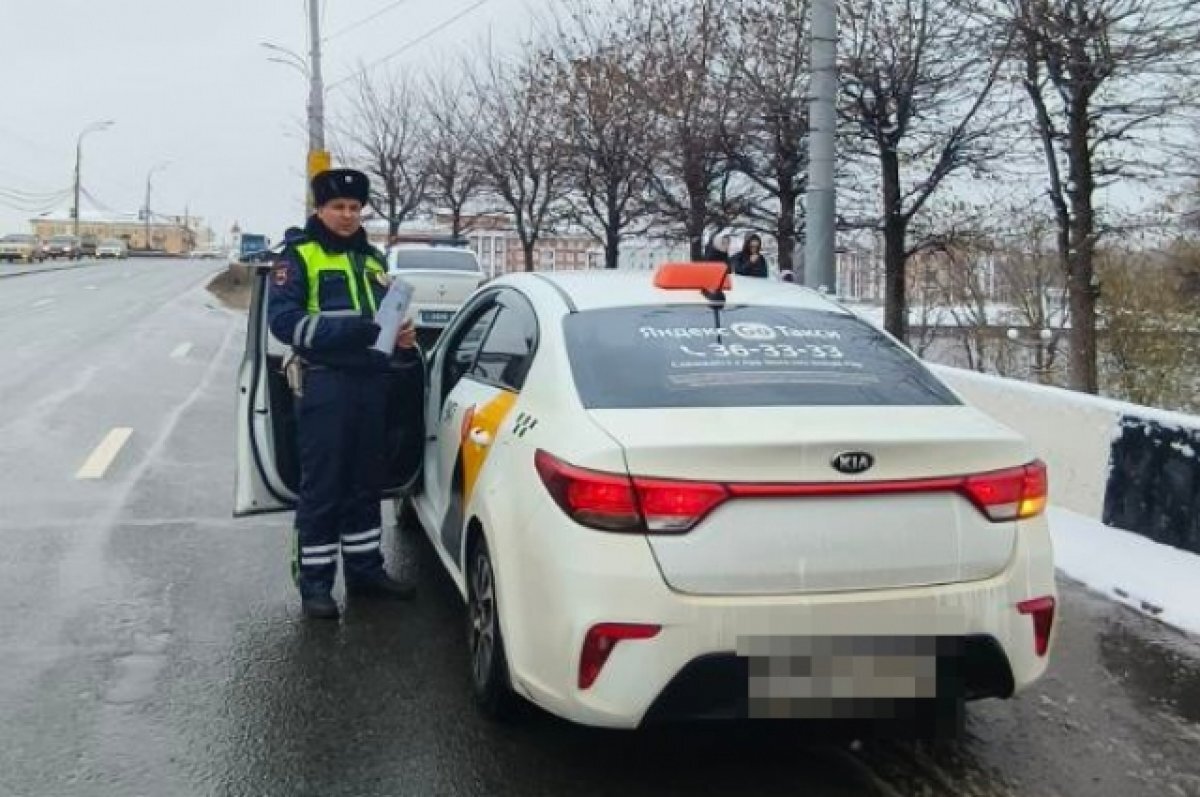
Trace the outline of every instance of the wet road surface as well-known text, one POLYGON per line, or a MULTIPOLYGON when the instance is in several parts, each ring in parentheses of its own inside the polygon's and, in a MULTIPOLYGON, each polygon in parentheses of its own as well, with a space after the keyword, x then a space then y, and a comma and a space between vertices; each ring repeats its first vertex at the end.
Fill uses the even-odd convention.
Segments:
POLYGON ((533 713, 511 728, 496 727, 477 717, 469 703, 463 611, 430 550, 417 535, 389 533, 389 558, 421 586, 418 601, 405 605, 350 605, 342 623, 313 625, 302 621, 288 575, 288 515, 231 520, 234 373, 244 337, 244 316, 222 307, 202 289, 217 266, 209 263, 126 261, 97 268, 32 275, 0 283, 0 331, 11 344, 0 351, 0 546, 0 795, 741 795, 1183 795, 1200 795, 1200 644, 1068 583, 1062 584, 1065 621, 1050 672, 1036 688, 1013 701, 972 704, 965 739, 955 745, 813 739, 785 727, 740 725, 627 733, 582 729, 533 713), (132 430, 99 479, 75 478, 113 428, 132 430))

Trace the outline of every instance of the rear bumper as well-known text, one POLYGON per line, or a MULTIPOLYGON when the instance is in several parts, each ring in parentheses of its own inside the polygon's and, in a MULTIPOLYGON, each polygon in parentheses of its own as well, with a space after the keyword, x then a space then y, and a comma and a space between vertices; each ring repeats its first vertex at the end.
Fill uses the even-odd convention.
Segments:
POLYGON ((1000 574, 984 580, 940 586, 832 593, 737 597, 695 596, 673 591, 666 585, 644 538, 587 531, 567 521, 554 505, 541 507, 517 534, 525 539, 498 550, 521 550, 521 557, 499 561, 502 621, 515 690, 552 713, 583 724, 630 729, 648 722, 686 717, 745 716, 745 660, 737 655, 747 637, 890 637, 947 639, 963 649, 959 678, 966 698, 1009 697, 1043 675, 1049 657, 1036 654, 1032 618, 1019 612, 1016 605, 1031 598, 1056 595, 1049 533, 1043 519, 1022 524, 1011 562, 1000 574), (655 624, 662 629, 651 639, 618 642, 592 687, 580 690, 577 683, 580 653, 588 629, 599 623, 655 624))
MULTIPOLYGON (((726 653, 705 655, 692 660, 675 675, 651 705, 643 719, 643 725, 687 720, 749 719, 772 715, 774 707, 769 704, 752 704, 748 694, 750 664, 747 658, 726 653)), ((960 637, 946 637, 936 640, 939 653, 937 672, 938 694, 970 700, 1011 697, 1014 687, 1011 669, 1001 646, 994 638, 981 635, 960 637)), ((874 700, 832 702, 822 708, 827 712, 820 719, 846 720, 863 719, 894 719, 917 718, 918 714, 935 709, 935 700, 890 701, 885 710, 884 701, 874 700)))

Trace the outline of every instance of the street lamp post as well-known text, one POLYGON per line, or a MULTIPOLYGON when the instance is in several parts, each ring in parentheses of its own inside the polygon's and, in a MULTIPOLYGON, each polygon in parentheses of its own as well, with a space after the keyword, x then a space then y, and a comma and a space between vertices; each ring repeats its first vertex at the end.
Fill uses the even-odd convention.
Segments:
POLYGON ((1051 329, 1045 328, 1029 331, 1034 333, 1031 340, 1022 339, 1021 330, 1011 326, 1006 332, 1006 338, 1012 343, 1033 351, 1034 357, 1034 362, 1030 369, 1037 381, 1042 384, 1047 384, 1050 370, 1046 363, 1046 347, 1054 339, 1054 334, 1051 329))
POLYGON ((146 180, 146 189, 144 209, 144 226, 145 232, 144 245, 147 252, 151 250, 151 209, 150 205, 151 195, 151 186, 152 176, 156 173, 166 168, 170 164, 166 160, 152 167, 148 172, 146 180))
POLYGON ((265 42, 260 45, 276 54, 268 60, 286 65, 300 72, 309 83, 309 94, 307 106, 307 116, 309 141, 306 168, 306 208, 311 213, 313 205, 311 193, 307 188, 307 184, 315 174, 328 169, 331 164, 330 154, 325 148, 324 103, 324 88, 322 70, 319 0, 308 0, 310 35, 310 52, 307 60, 296 53, 283 47, 265 42))
POLYGON ((83 138, 89 133, 104 130, 113 124, 113 120, 104 120, 90 124, 81 131, 77 138, 77 142, 74 175, 74 199, 72 212, 73 224, 73 234, 77 239, 79 235, 80 196, 81 188, 81 159, 83 138))
POLYGON ((805 226, 805 285, 815 289, 823 289, 834 295, 838 292, 835 255, 836 199, 835 184, 837 68, 836 54, 837 36, 837 17, 835 0, 814 0, 811 6, 810 46, 811 50, 812 92, 810 101, 809 166, 805 226))

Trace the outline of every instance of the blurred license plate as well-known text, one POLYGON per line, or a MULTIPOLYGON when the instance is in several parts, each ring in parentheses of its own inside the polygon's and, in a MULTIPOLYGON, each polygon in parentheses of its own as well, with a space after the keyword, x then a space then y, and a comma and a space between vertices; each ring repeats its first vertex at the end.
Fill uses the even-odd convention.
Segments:
POLYGON ((748 660, 748 696, 751 716, 822 718, 841 715, 838 704, 849 702, 860 703, 877 701, 881 707, 894 701, 924 700, 936 697, 938 660, 935 640, 918 638, 840 637, 802 637, 798 638, 761 638, 742 640, 738 652, 748 660))
POLYGON ((420 311, 420 319, 423 323, 430 324, 447 324, 453 316, 452 311, 420 311))

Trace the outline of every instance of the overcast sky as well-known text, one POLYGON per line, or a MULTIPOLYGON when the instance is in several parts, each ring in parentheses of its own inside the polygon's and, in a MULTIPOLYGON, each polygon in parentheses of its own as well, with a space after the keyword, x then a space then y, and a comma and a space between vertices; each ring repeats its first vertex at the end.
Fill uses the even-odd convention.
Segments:
MULTIPOLYGON (((170 165, 154 174, 151 206, 156 213, 200 215, 222 236, 236 219, 245 230, 264 232, 274 238, 303 216, 307 84, 299 72, 269 61, 264 41, 307 53, 305 0, 0 0, 4 39, 0 89, 0 189, 41 195, 71 187, 76 137, 83 128, 98 120, 114 119, 112 128, 87 135, 83 148, 83 183, 107 209, 135 213, 143 204, 148 171, 164 160, 170 165)), ((325 36, 324 69, 328 85, 392 53, 480 2, 471 0, 322 0, 325 36), (365 25, 353 26, 383 9, 390 9, 365 25)), ((527 33, 549 0, 486 0, 458 21, 379 67, 384 70, 414 69, 491 36, 496 43, 514 42, 527 33)), ((10 207, 10 194, 0 192, 0 232, 25 231, 31 213, 10 207)))

